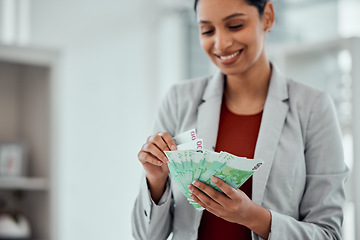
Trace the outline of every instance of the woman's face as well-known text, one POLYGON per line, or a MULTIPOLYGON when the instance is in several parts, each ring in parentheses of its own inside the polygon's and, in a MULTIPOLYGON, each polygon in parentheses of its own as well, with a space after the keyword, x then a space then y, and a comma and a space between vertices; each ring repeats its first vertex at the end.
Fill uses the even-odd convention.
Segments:
POLYGON ((200 44, 209 57, 220 69, 225 75, 238 75, 245 72, 257 63, 262 58, 266 58, 264 51, 265 39, 265 35, 266 29, 270 26, 265 26, 267 22, 264 17, 260 17, 259 13, 256 7, 248 4, 245 0, 199 0, 197 7, 197 15, 200 32, 200 44))

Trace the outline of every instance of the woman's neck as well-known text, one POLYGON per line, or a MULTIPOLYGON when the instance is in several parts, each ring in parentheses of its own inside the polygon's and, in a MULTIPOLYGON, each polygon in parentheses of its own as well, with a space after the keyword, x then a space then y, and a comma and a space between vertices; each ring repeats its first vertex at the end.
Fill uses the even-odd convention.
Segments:
POLYGON ((248 110, 252 113, 250 109, 254 109, 254 107, 259 106, 265 103, 266 98, 271 74, 271 68, 270 64, 267 60, 258 63, 253 66, 244 73, 240 75, 234 75, 226 76, 225 96, 228 103, 228 107, 233 111, 240 114, 244 113, 246 114, 248 110))

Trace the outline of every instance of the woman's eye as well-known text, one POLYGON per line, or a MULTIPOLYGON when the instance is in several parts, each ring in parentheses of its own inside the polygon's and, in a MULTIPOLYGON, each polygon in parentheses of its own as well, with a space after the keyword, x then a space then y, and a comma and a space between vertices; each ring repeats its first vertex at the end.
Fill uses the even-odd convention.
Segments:
POLYGON ((229 26, 230 29, 238 29, 242 27, 244 25, 241 24, 239 25, 229 26))
POLYGON ((214 30, 205 30, 200 33, 203 35, 208 35, 214 32, 214 30))

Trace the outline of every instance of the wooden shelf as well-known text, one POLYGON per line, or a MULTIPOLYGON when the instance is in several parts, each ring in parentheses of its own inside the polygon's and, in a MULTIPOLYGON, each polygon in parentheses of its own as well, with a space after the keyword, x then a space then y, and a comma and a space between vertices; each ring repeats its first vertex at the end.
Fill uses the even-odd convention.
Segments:
POLYGON ((3 189, 10 190, 19 190, 40 191, 45 191, 49 189, 49 184, 47 179, 43 178, 37 178, 17 177, 0 177, 0 189, 5 190, 3 189))
POLYGON ((0 114, 0 141, 4 142, 21 140, 26 142, 28 151, 26 164, 30 177, 0 177, 0 193, 12 197, 16 191, 23 191, 25 196, 12 202, 14 209, 18 209, 26 215, 32 227, 32 239, 39 239, 54 240, 58 239, 57 235, 56 214, 56 198, 52 195, 58 190, 54 188, 53 174, 54 164, 52 149, 56 147, 53 142, 54 136, 53 132, 56 128, 52 119, 58 119, 54 116, 57 111, 54 102, 57 102, 53 94, 57 92, 57 82, 59 67, 60 53, 56 50, 27 46, 10 46, 0 44, 0 112, 5 114, 0 114))

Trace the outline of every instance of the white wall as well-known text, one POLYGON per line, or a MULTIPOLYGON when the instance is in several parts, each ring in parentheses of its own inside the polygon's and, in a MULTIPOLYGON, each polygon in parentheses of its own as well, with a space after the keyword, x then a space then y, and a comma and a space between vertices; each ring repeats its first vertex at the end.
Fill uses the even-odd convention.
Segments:
POLYGON ((135 197, 139 188, 139 179, 142 169, 137 159, 137 153, 149 133, 153 115, 159 101, 158 93, 156 43, 156 28, 153 8, 147 0, 101 0, 60 0, 33 0, 31 10, 31 27, 30 40, 33 45, 53 47, 61 50, 62 58, 59 81, 56 88, 58 134, 57 179, 59 187, 56 212, 58 212, 58 240, 66 240, 131 239, 130 216, 135 197))

